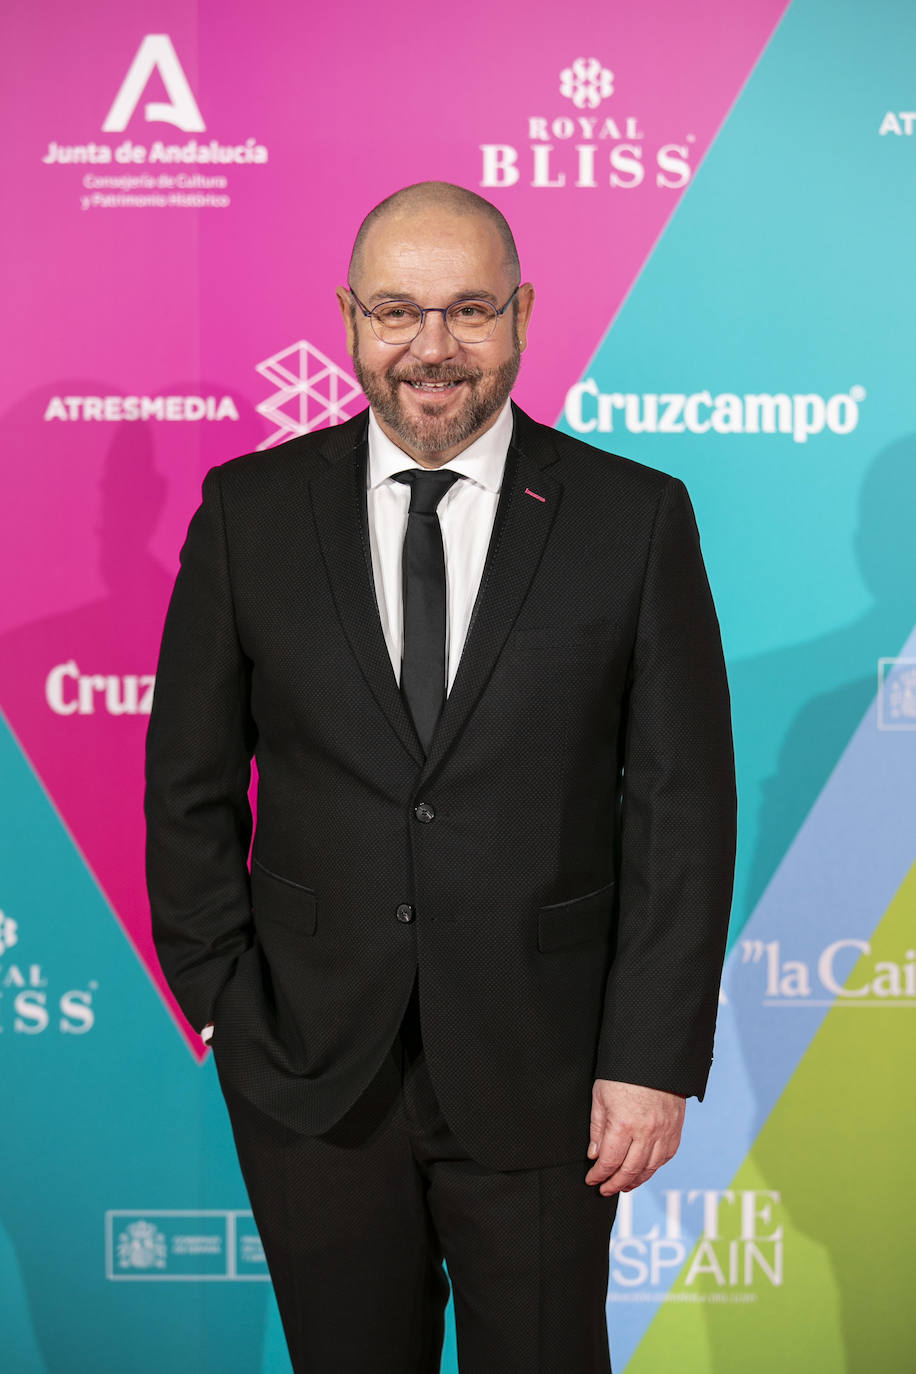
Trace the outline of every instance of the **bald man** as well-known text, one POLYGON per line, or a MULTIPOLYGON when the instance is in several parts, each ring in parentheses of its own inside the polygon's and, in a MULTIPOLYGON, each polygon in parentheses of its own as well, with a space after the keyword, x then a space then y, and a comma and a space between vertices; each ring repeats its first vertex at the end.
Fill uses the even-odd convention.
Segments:
POLYGON ((337 290, 350 356, 370 409, 345 424, 210 471, 186 541, 165 630, 148 741, 148 872, 155 938, 165 974, 190 1022, 211 1039, 248 1191, 268 1259, 295 1371, 305 1374, 431 1374, 439 1368, 449 1281, 453 1290, 461 1374, 607 1374, 608 1243, 618 1192, 642 1185, 678 1148, 686 1096, 704 1094, 731 891, 735 797, 727 689, 717 627, 688 496, 680 481, 546 429, 510 403, 535 299, 502 214, 474 193, 441 182, 399 190, 367 215, 353 248, 348 285, 337 290), (250 866, 249 767, 257 755, 258 815, 250 866))

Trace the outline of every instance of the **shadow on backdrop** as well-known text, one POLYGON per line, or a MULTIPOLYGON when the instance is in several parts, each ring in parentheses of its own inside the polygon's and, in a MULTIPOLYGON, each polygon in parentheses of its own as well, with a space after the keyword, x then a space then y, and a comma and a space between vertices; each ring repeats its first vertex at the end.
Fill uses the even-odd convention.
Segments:
MULTIPOLYGON (((730 671, 738 738, 770 734, 775 767, 756 798, 743 798, 746 822, 756 832, 746 889, 739 897, 739 915, 748 919, 876 695, 878 658, 897 655, 916 621, 916 540, 913 535, 916 506, 916 436, 907 436, 881 451, 866 474, 861 493, 854 551, 872 603, 852 622, 815 639, 737 663, 730 671), (800 684, 809 695, 793 716, 789 703, 798 700, 800 684)), ((830 1365, 830 1374, 867 1370, 872 1374, 899 1374, 903 1350, 882 1350, 874 1285, 862 1279, 873 1265, 863 1254, 870 1237, 881 1235, 886 1220, 875 1214, 868 1173, 883 1162, 860 1159, 863 1128, 851 1079, 831 1084, 826 1110, 823 1093, 807 1105, 804 1093, 793 1094, 791 1120, 783 1124, 778 1103, 768 1123, 761 1114, 753 1123, 750 1161, 765 1187, 781 1193, 783 1217, 791 1228, 786 1251, 786 1285, 791 1285, 791 1232, 810 1247, 804 1261, 806 1291, 811 1295, 816 1285, 834 1293, 844 1362, 830 1365)), ((719 1315, 707 1322, 713 1374, 733 1374, 734 1346, 719 1315)), ((756 1084, 755 1059, 767 1052, 743 1023, 740 1000, 735 1009, 735 1022, 750 1084, 756 1084)), ((862 912, 856 930, 837 930, 835 935, 868 938, 885 913, 862 912)), ((763 1348, 755 1355, 748 1349, 747 1371, 769 1368, 775 1352, 763 1348)), ((888 1303, 904 1299, 889 1275, 886 1290, 888 1303)), ((850 797, 848 804, 867 813, 868 797, 850 797)), ((829 1326, 829 1303, 811 1310, 829 1326)), ((900 1220, 886 1217, 889 1232, 900 1220)), ((890 1193, 884 1192, 883 1206, 891 1206, 890 1193)))

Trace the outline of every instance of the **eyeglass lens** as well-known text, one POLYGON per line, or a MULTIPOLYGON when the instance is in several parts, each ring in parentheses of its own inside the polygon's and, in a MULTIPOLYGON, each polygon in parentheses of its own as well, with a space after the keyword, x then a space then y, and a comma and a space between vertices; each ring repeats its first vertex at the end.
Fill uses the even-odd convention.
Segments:
MULTIPOLYGON (((493 333, 498 317, 497 310, 487 301, 463 300, 453 303, 445 312, 446 325, 455 340, 469 343, 483 341, 493 333)), ((370 321, 374 331, 381 340, 393 343, 409 343, 419 332, 423 315, 419 307, 409 302, 384 303, 371 312, 370 321)))

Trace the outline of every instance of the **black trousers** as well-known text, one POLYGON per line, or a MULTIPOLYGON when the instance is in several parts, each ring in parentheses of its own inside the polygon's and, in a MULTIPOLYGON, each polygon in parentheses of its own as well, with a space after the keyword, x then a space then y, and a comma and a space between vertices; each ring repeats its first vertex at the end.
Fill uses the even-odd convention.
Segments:
POLYGON ((460 1374, 610 1374, 605 1315, 609 1237, 617 1204, 583 1183, 588 1161, 532 1171, 498 1172, 479 1166, 458 1144, 441 1115, 423 1056, 414 998, 393 1050, 369 1089, 330 1133, 321 1137, 303 1136, 279 1125, 230 1091, 226 1098, 242 1171, 265 1250, 295 1374, 437 1374, 440 1368, 445 1308, 452 1280, 460 1374))

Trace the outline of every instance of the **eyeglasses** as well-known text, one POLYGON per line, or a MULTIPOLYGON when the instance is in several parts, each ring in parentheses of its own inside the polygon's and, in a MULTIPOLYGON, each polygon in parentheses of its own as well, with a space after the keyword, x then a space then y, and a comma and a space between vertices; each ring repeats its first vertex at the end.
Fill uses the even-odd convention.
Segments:
POLYGON ((456 341, 468 344, 481 343, 489 339, 495 331, 499 319, 505 312, 520 288, 516 286, 505 304, 497 309, 491 302, 474 298, 462 299, 453 302, 447 307, 421 307, 413 302, 405 300, 390 300, 382 302, 371 310, 364 306, 350 286, 349 291, 364 317, 368 319, 375 336, 383 343, 394 345, 407 345, 418 336, 429 313, 443 313, 445 327, 456 341))

